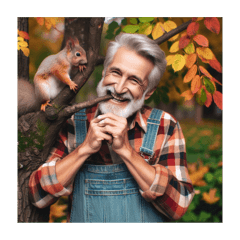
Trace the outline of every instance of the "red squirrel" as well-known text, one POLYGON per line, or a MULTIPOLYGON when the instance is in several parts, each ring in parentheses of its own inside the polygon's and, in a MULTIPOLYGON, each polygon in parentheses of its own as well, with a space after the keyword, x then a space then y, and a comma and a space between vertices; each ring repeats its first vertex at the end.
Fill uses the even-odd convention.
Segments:
POLYGON ((55 55, 51 55, 45 58, 40 65, 34 77, 34 86, 35 92, 34 94, 30 83, 26 81, 22 80, 18 80, 18 117, 28 112, 40 110, 45 111, 46 106, 50 104, 51 99, 54 99, 63 88, 67 85, 69 86, 71 90, 76 91, 78 88, 77 84, 72 81, 69 76, 70 72, 73 67, 78 67, 81 72, 86 67, 87 59, 85 50, 81 47, 77 38, 71 38, 67 40, 65 48, 55 55), (41 105, 40 109, 35 109, 40 106, 41 105))

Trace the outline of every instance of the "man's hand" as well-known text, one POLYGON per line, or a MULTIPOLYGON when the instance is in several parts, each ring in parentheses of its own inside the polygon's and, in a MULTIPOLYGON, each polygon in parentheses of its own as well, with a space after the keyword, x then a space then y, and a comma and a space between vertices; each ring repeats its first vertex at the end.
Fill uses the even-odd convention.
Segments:
POLYGON ((90 125, 85 139, 82 145, 80 145, 82 149, 83 146, 85 152, 90 155, 95 153, 99 151, 101 147, 102 143, 103 140, 107 140, 111 145, 112 141, 112 136, 106 133, 105 129, 103 128, 101 123, 102 119, 98 117, 98 118, 93 119, 90 123, 90 125))
POLYGON ((131 148, 128 138, 128 126, 127 119, 122 117, 116 116, 117 115, 110 113, 109 113, 101 115, 97 118, 100 119, 99 125, 106 134, 110 134, 112 137, 112 149, 117 153, 120 155, 125 151, 130 150, 131 148))

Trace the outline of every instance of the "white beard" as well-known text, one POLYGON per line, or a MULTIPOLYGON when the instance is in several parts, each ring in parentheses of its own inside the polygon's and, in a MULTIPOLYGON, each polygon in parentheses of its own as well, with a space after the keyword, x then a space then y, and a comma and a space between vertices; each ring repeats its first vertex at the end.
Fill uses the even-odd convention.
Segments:
MULTIPOLYGON (((127 118, 131 116, 139 110, 141 109, 144 103, 145 97, 146 92, 147 94, 147 90, 146 90, 143 95, 141 99, 135 100, 133 98, 131 94, 130 93, 126 93, 121 95, 122 98, 125 98, 130 100, 128 104, 125 108, 121 108, 115 105, 108 102, 100 102, 99 105, 99 109, 103 115, 109 112, 121 117, 127 118)), ((102 86, 102 85, 104 78, 102 78, 98 85, 96 89, 98 97, 104 96, 108 93, 106 92, 109 91, 114 94, 117 95, 113 86, 102 86)))

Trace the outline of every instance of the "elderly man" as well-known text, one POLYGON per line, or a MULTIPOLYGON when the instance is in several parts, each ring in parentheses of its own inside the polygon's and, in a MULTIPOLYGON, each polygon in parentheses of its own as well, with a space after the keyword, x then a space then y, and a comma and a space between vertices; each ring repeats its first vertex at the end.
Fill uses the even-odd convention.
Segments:
POLYGON ((186 211, 193 198, 194 192, 187 168, 185 142, 179 123, 169 114, 158 109, 153 109, 144 105, 144 101, 150 97, 156 88, 166 68, 166 62, 164 53, 155 42, 143 35, 133 34, 120 34, 109 45, 104 64, 103 76, 97 87, 98 96, 109 94, 113 95, 112 99, 101 103, 95 107, 76 113, 74 117, 68 120, 66 125, 59 134, 59 140, 46 162, 36 171, 32 173, 29 183, 32 203, 39 208, 43 208, 55 202, 60 196, 71 195, 69 204, 71 208, 69 212, 71 222, 163 222, 169 219, 175 220, 181 218, 186 211))

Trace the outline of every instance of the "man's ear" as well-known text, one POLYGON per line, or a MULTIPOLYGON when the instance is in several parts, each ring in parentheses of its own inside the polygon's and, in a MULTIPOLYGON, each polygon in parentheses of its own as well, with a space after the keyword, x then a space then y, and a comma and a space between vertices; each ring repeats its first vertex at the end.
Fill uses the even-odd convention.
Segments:
POLYGON ((157 86, 153 88, 150 92, 146 93, 145 97, 145 101, 146 100, 151 97, 151 96, 154 92, 156 90, 157 86))

